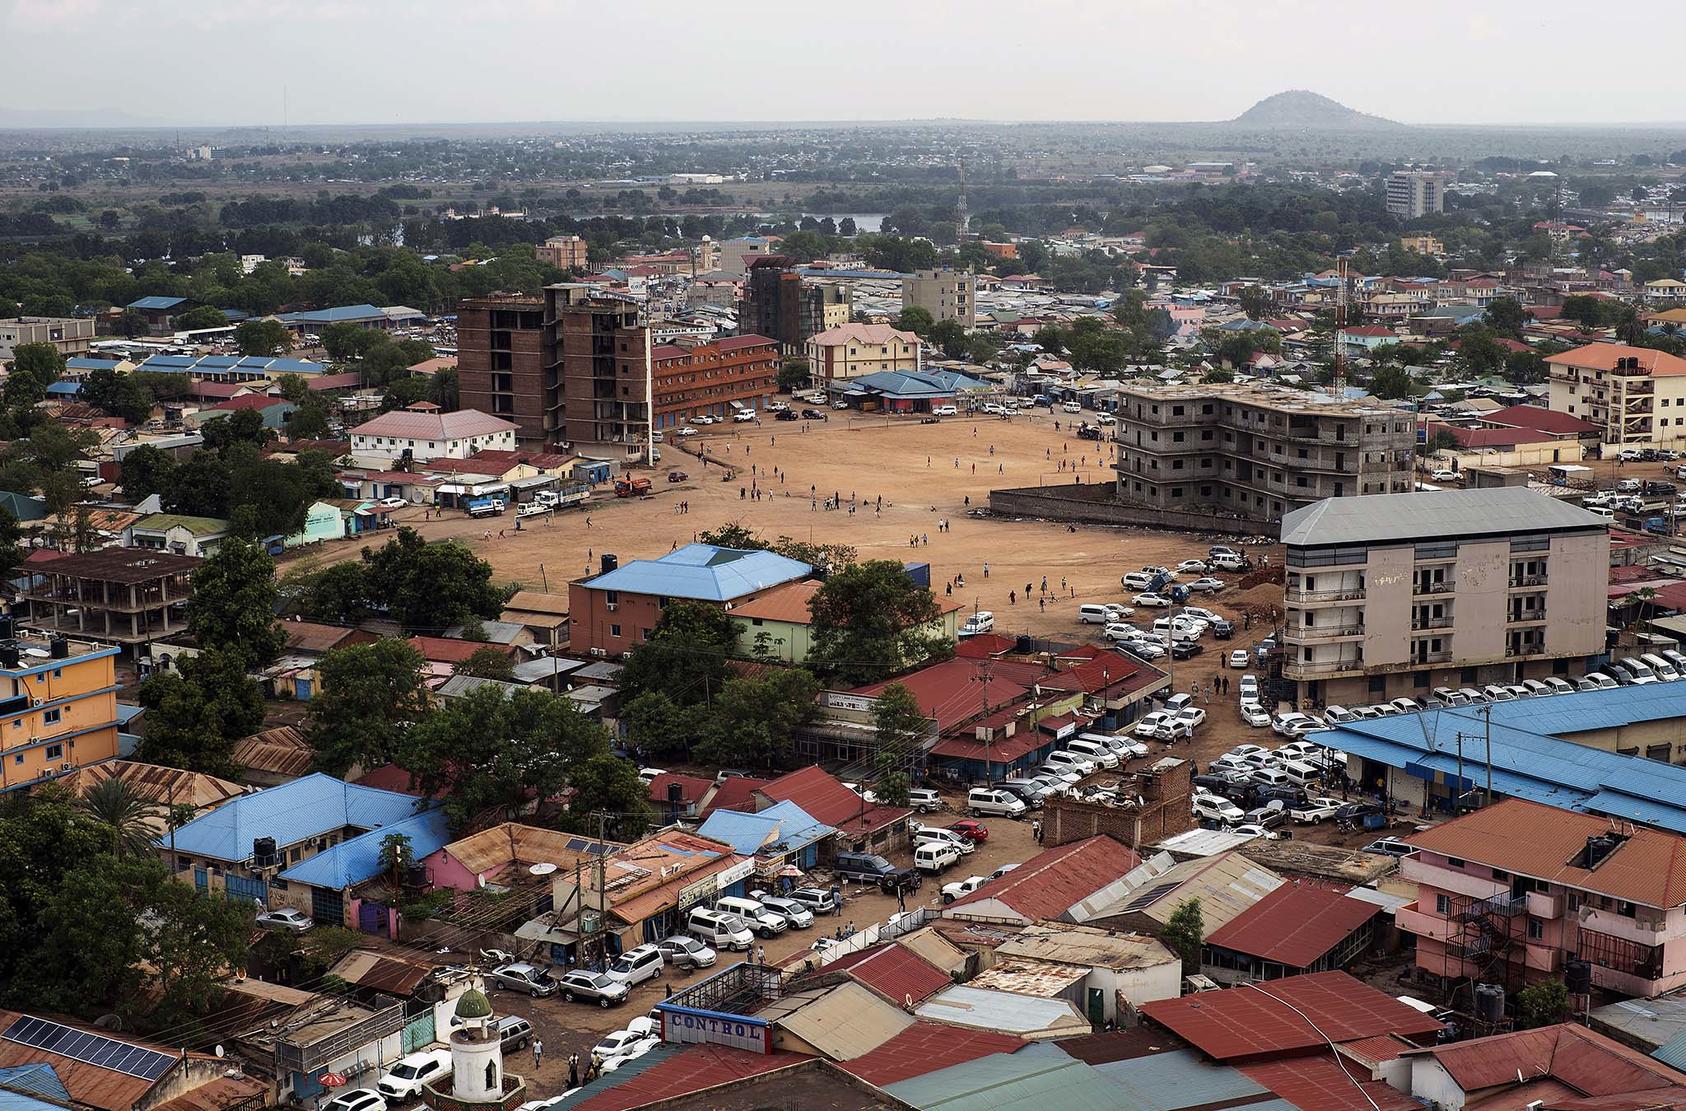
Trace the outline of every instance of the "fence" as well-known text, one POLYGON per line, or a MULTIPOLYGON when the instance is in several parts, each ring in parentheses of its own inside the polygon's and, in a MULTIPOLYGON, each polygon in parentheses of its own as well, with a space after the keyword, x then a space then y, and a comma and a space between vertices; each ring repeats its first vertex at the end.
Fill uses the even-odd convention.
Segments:
POLYGON ((872 924, 816 953, 813 959, 815 968, 821 968, 843 957, 904 935, 920 928, 938 915, 928 907, 920 906, 906 912, 899 913, 886 922, 872 924))
POLYGON ((1117 500, 1113 483, 997 489, 990 492, 989 508, 994 514, 1053 520, 1176 531, 1261 536, 1275 539, 1280 527, 1278 523, 1205 513, 1158 509, 1128 504, 1117 500))

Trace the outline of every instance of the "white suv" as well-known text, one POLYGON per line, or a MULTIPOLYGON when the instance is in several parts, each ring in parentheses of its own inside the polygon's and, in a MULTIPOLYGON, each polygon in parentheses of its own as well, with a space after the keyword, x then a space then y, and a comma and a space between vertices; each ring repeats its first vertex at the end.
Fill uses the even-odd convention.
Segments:
POLYGON ((413 1053, 404 1057, 379 1077, 375 1089, 390 1102, 419 1096, 426 1082, 448 1074, 451 1068, 451 1056, 449 1050, 433 1050, 413 1053))

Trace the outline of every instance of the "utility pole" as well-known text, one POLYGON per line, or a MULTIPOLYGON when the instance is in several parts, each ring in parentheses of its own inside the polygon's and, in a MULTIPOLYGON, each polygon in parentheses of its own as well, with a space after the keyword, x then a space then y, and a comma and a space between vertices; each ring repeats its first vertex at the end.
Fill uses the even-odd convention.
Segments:
MULTIPOLYGON (((988 689, 991 677, 990 661, 986 658, 979 662, 981 685, 982 716, 980 721, 987 720, 989 713, 988 689)), ((986 765, 985 772, 986 786, 993 787, 993 761, 992 757, 993 739, 993 731, 991 729, 985 742, 986 756, 986 765)))

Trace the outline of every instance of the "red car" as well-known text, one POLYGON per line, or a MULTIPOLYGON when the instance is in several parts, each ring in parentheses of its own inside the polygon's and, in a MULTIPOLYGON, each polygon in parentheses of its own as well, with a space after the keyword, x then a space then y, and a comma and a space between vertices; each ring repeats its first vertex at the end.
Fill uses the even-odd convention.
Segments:
POLYGON ((987 827, 981 822, 973 819, 962 819, 951 824, 948 828, 954 832, 978 844, 986 842, 989 835, 987 827))

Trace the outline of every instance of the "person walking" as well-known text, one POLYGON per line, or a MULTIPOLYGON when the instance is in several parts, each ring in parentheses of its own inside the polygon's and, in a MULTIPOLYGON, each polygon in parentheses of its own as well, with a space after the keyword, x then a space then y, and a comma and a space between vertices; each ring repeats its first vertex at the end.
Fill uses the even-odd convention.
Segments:
POLYGON ((544 1048, 544 1044, 541 1038, 535 1036, 531 1046, 534 1071, 538 1071, 541 1066, 544 1048))
POLYGON ((579 1081, 578 1056, 577 1054, 570 1054, 568 1061, 569 1069, 568 1086, 570 1090, 576 1089, 580 1086, 579 1081))
POLYGON ((760 945, 757 950, 757 963, 763 966, 767 965, 767 953, 764 945, 760 945))
POLYGON ((1009 595, 1009 601, 1010 605, 1016 605, 1016 592, 1010 590, 1009 595))

